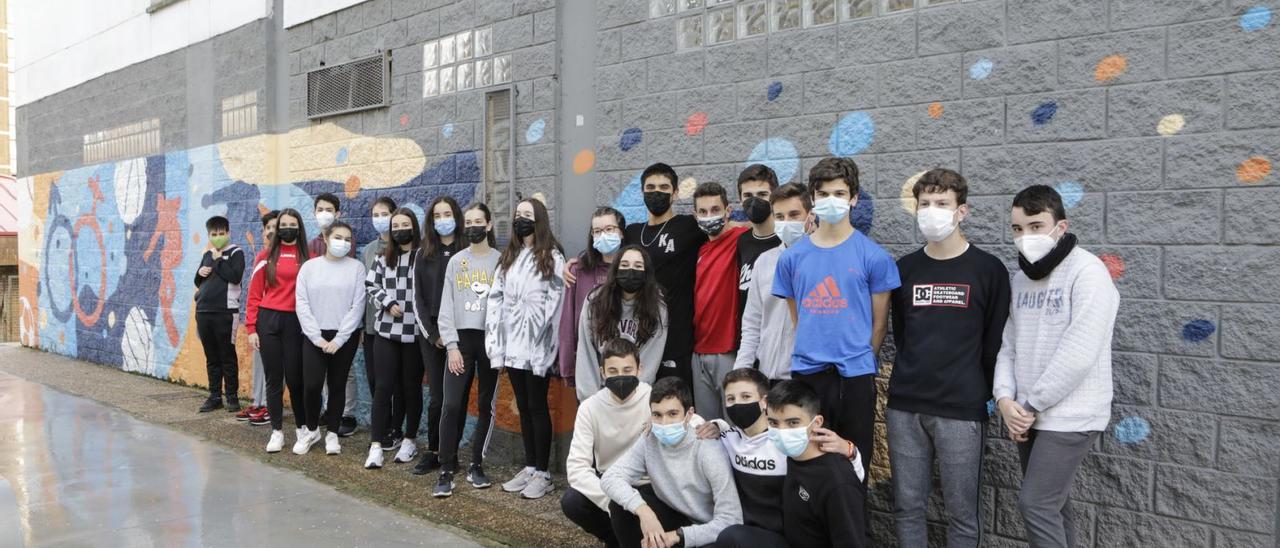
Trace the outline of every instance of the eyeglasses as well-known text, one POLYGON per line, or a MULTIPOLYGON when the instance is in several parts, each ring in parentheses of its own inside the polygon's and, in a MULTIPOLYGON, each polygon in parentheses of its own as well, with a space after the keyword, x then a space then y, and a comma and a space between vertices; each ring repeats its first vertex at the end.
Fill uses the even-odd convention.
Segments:
POLYGON ((593 237, 602 235, 608 233, 620 233, 620 229, 615 225, 611 225, 601 228, 593 228, 591 233, 593 237))

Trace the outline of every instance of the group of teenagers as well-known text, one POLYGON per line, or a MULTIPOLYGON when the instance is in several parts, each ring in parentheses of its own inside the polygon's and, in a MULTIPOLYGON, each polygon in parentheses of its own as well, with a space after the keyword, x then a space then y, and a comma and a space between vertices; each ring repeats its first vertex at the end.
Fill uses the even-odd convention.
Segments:
MULTIPOLYGON (((361 326, 373 406, 367 469, 383 466, 383 451, 396 451, 395 463, 417 457, 423 378, 431 387, 426 446, 413 473, 440 472, 433 496, 451 496, 470 386, 478 378, 479 414, 466 481, 477 489, 491 486, 481 467, 493 426, 496 385, 505 369, 516 398, 526 465, 501 488, 534 500, 550 493, 551 422, 547 399, 550 376, 558 376, 574 387, 579 401, 567 463, 568 487, 559 501, 566 517, 607 546, 869 546, 867 479, 874 447, 879 349, 891 326, 896 350, 885 412, 897 538, 904 547, 927 545, 926 507, 934 486, 935 458, 946 511, 948 546, 978 546, 981 534, 981 473, 988 415, 997 412, 1019 452, 1024 477, 1018 503, 1032 547, 1074 545, 1069 494, 1076 470, 1111 416, 1110 345, 1119 298, 1106 265, 1076 244, 1060 196, 1049 186, 1031 185, 1014 196, 1009 219, 1020 268, 1011 276, 1001 260, 967 241, 960 226, 969 214, 967 182, 958 172, 938 167, 922 174, 911 189, 924 246, 896 260, 850 222, 860 191, 858 166, 849 158, 825 158, 810 169, 807 184, 782 184, 767 165, 749 165, 737 178, 737 197, 745 222, 731 221, 733 202, 722 184, 704 181, 693 191, 693 215, 675 214, 678 174, 667 164, 652 164, 640 175, 647 220, 629 225, 613 207, 593 211, 588 250, 567 261, 540 200, 523 199, 514 210, 511 241, 497 250, 490 211, 482 202, 462 208, 447 196, 432 201, 425 229, 412 211, 380 197, 369 212, 380 236, 355 260, 351 227, 339 220, 339 199, 317 196, 315 218, 325 233, 308 244, 299 212, 287 209, 263 218, 266 248, 255 258, 244 309, 250 345, 260 354, 271 433, 267 452, 282 450, 282 379, 292 396, 298 455, 323 439, 330 455, 339 452, 355 384, 349 374, 361 326)), ((208 357, 211 395, 202 411, 220 408, 223 378, 230 408, 236 408, 231 335, 245 257, 226 237, 226 219, 209 220, 210 245, 197 276, 197 325, 208 357)))

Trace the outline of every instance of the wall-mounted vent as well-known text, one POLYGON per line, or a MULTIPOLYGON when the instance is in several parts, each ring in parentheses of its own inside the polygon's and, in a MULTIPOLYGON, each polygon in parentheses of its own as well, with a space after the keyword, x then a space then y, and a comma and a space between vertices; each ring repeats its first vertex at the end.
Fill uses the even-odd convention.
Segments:
POLYGON ((307 114, 310 119, 382 107, 389 105, 390 73, 390 56, 388 51, 374 56, 311 71, 307 75, 307 114))

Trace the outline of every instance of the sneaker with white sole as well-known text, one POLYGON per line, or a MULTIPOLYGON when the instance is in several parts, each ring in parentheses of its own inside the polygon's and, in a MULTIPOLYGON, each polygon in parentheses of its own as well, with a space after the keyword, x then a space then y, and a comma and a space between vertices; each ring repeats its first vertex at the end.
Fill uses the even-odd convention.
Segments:
POLYGON ((476 489, 484 489, 489 487, 493 484, 485 474, 480 464, 472 464, 469 469, 466 476, 467 481, 476 489))
POLYGON ((380 443, 373 443, 370 447, 367 459, 366 459, 364 467, 367 469, 380 469, 383 465, 383 452, 380 443))
POLYGON ((417 455, 417 449, 415 440, 407 438, 405 438, 401 443, 399 450, 393 460, 396 463, 407 463, 412 462, 417 455))
POLYGON ((302 435, 298 437, 293 448, 293 452, 298 455, 303 455, 307 453, 314 444, 321 440, 321 435, 319 430, 310 430, 303 428, 302 435))
POLYGON ((541 472, 535 472, 529 480, 526 486, 521 492, 521 496, 526 499, 539 499, 555 490, 554 486, 548 474, 541 472))
POLYGON ((341 448, 339 440, 339 435, 332 432, 330 432, 325 435, 325 443, 326 453, 329 455, 337 455, 341 453, 341 448))
POLYGON ((446 471, 442 471, 436 484, 433 491, 432 496, 436 498, 446 498, 452 495, 455 486, 453 472, 446 471))
POLYGON ((276 453, 281 451, 284 443, 284 433, 280 430, 273 430, 270 436, 269 441, 266 447, 266 452, 271 453, 276 453))
POLYGON ((503 490, 506 492, 522 492, 528 484, 533 472, 533 468, 525 468, 519 472, 510 480, 502 485, 503 490))

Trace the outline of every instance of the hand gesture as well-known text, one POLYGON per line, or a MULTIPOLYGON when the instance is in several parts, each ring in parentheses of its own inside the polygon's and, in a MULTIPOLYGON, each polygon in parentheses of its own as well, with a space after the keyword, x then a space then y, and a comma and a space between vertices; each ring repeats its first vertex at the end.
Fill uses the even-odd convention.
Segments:
POLYGON ((208 266, 203 266, 198 269, 198 275, 203 278, 210 275, 212 271, 212 267, 208 266))
POLYGON ((260 349, 260 343, 258 334, 254 333, 248 334, 248 342, 251 348, 256 351, 260 349))
POLYGON ((563 273, 563 278, 567 287, 572 287, 576 282, 576 276, 571 272, 579 263, 578 257, 574 257, 567 261, 563 273))
POLYGON ((1007 426, 1010 434, 1010 438, 1016 441, 1025 441, 1027 432, 1035 420, 1035 415, 1027 410, 1020 404, 1010 398, 1002 398, 997 405, 1002 418, 1007 426))
MULTIPOLYGON (((849 451, 850 443, 831 430, 821 427, 814 430, 810 440, 818 444, 820 450, 826 453, 830 453, 842 455, 848 455, 849 451)), ((856 456, 856 448, 854 451, 856 456)))
POLYGON ((211 257, 213 260, 217 260, 221 258, 222 253, 219 249, 213 248, 210 249, 211 257))
POLYGON ((461 352, 456 348, 448 349, 447 365, 449 372, 456 375, 462 375, 465 371, 463 359, 461 352))
POLYGON ((403 316, 403 312, 399 304, 395 303, 388 308, 388 312, 395 318, 400 318, 403 316))
POLYGON ((340 348, 336 341, 332 341, 327 341, 321 347, 324 353, 332 355, 336 353, 340 348))
POLYGON ((719 426, 713 421, 708 421, 697 427, 696 434, 699 439, 710 440, 719 438, 721 433, 719 426))
POLYGON ((642 533, 642 546, 646 548, 667 548, 666 537, 666 532, 656 515, 647 505, 637 508, 637 513, 640 522, 642 533))

